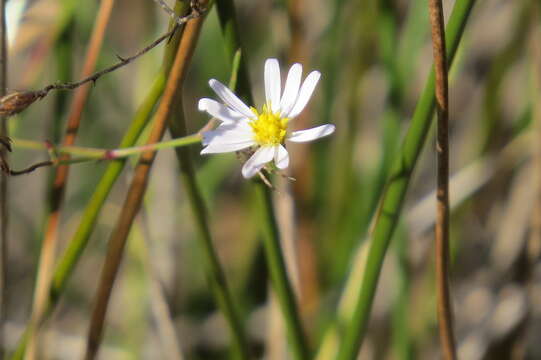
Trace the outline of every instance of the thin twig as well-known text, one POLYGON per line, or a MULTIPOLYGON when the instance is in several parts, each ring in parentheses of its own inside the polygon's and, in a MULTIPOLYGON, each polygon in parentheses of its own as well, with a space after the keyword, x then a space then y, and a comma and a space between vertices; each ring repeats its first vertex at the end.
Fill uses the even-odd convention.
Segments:
POLYGON ((155 40, 150 44, 132 56, 125 58, 117 55, 119 62, 107 68, 94 73, 85 77, 81 80, 73 82, 50 84, 40 90, 32 91, 19 91, 11 93, 0 98, 0 115, 11 116, 16 114, 24 110, 35 101, 43 98, 52 90, 73 90, 90 82, 95 83, 101 77, 129 64, 135 60, 148 52, 166 40, 171 38, 179 28, 178 24, 182 24, 192 19, 202 16, 203 11, 194 7, 189 15, 179 18, 175 27, 155 40))
MULTIPOLYGON (((85 360, 93 360, 97 354, 101 340, 106 312, 114 283, 128 235, 135 217, 140 207, 147 186, 151 168, 156 152, 147 152, 142 155, 136 167, 134 176, 121 213, 110 239, 105 263, 103 267, 97 292, 88 335, 85 360)), ((203 18, 198 18, 188 23, 184 31, 174 64, 170 74, 162 100, 156 114, 152 131, 148 141, 149 144, 159 141, 163 135, 167 125, 167 121, 173 105, 178 98, 187 68, 195 47, 203 20, 203 18)))
POLYGON ((95 83, 100 77, 116 70, 124 66, 129 64, 138 58, 154 48, 162 42, 167 39, 171 37, 178 28, 177 26, 170 31, 164 34, 155 40, 150 44, 132 56, 125 58, 118 55, 117 54, 117 58, 121 61, 107 68, 97 72, 79 81, 70 83, 55 84, 51 84, 39 91, 46 95, 49 91, 54 90, 72 90, 76 88, 89 82, 95 83))
MULTIPOLYGON (((4 347, 3 331, 5 320, 6 301, 7 297, 6 288, 7 277, 6 274, 7 270, 8 248, 8 182, 6 174, 0 174, 0 219, 1 223, 0 234, 0 357, 3 357, 4 347)), ((7 91, 7 44, 6 21, 6 0, 0 0, 0 96, 4 96, 7 91)), ((0 118, 0 136, 8 136, 6 118, 0 118)), ((2 163, 7 163, 6 157, 9 146, 7 148, 1 147, 0 152, 2 163)))
POLYGON ((449 150, 448 129, 449 111, 448 82, 443 8, 441 0, 429 0, 429 11, 431 26, 434 59, 435 77, 435 90, 437 121, 437 217, 435 233, 436 237, 436 264, 437 308, 440 338, 444 359, 449 360, 456 359, 456 352, 455 341, 453 332, 452 309, 449 286, 449 219, 450 215, 449 198, 449 150))
POLYGON ((177 26, 155 40, 150 44, 132 56, 125 58, 117 55, 117 58, 121 61, 110 67, 97 72, 79 81, 71 83, 55 84, 51 84, 42 89, 41 92, 47 93, 51 90, 71 90, 76 88, 89 82, 96 82, 100 77, 113 71, 130 63, 154 48, 165 40, 171 38, 180 26, 191 20, 199 17, 203 15, 203 12, 199 9, 194 7, 189 15, 183 17, 177 18, 177 26))

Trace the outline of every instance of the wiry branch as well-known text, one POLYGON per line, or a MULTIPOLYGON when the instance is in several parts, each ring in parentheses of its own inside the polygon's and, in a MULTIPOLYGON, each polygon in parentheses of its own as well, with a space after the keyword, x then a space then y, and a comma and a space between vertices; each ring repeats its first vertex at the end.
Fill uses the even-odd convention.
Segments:
POLYGON ((177 19, 177 26, 168 32, 158 38, 146 47, 132 56, 126 58, 116 55, 120 61, 112 66, 97 72, 81 80, 74 82, 51 84, 40 90, 32 91, 22 91, 14 92, 0 98, 0 116, 12 116, 24 110, 37 100, 47 96, 51 90, 73 90, 87 83, 91 82, 95 83, 99 78, 120 68, 129 64, 154 48, 165 40, 171 38, 180 26, 190 20, 202 16, 204 12, 197 6, 192 6, 192 10, 190 14, 184 17, 177 19))

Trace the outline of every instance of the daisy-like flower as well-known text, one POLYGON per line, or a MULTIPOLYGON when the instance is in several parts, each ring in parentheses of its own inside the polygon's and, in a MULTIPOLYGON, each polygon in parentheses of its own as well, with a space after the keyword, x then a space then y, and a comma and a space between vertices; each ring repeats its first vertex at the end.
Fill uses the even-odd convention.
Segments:
POLYGON ((210 79, 209 84, 224 104, 208 98, 201 98, 198 105, 199 111, 205 111, 222 122, 215 130, 203 132, 203 147, 202 154, 234 152, 252 147, 255 151, 243 166, 242 173, 245 178, 250 178, 256 174, 268 163, 272 161, 278 169, 286 169, 289 164, 289 155, 284 145, 286 141, 301 143, 315 140, 333 133, 335 129, 334 125, 328 124, 305 130, 292 132, 287 129, 290 121, 300 114, 308 102, 318 82, 321 75, 318 71, 314 71, 309 74, 301 85, 302 67, 298 62, 290 67, 283 94, 281 94, 281 80, 279 62, 275 59, 268 59, 265 64, 264 74, 265 92, 266 101, 260 110, 247 106, 227 87, 215 79, 210 79))

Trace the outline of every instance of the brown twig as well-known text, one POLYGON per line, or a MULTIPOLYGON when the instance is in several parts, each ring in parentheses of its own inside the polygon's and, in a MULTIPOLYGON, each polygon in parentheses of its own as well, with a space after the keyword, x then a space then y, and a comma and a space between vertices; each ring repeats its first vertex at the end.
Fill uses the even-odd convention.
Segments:
MULTIPOLYGON (((0 219, 1 223, 0 234, 0 329, 4 329, 6 302, 7 297, 6 288, 7 277, 6 274, 7 270, 8 232, 8 180, 6 174, 0 174, 0 219)), ((6 0, 0 0, 0 96, 3 96, 7 90, 7 44, 6 21, 6 0)), ((10 149, 9 145, 9 141, 4 140, 8 135, 6 118, 0 118, 0 135, 3 145, 0 149, 0 156, 2 163, 7 165, 7 153, 10 149)), ((4 349, 3 331, 0 335, 0 357, 3 357, 4 349)))
POLYGON ((129 64, 135 60, 148 52, 166 40, 171 38, 177 30, 179 23, 184 23, 192 19, 202 16, 202 10, 197 8, 193 8, 190 14, 177 20, 177 26, 172 29, 155 40, 150 44, 132 56, 125 58, 118 55, 119 62, 105 69, 99 71, 87 76, 81 80, 75 82, 71 82, 54 84, 49 84, 40 90, 30 91, 19 91, 11 93, 0 98, 0 115, 5 116, 12 116, 24 110, 35 101, 47 96, 50 91, 55 90, 73 90, 90 82, 95 83, 101 77, 129 64))
MULTIPOLYGON (((46 310, 57 242, 60 213, 69 172, 69 165, 60 165, 56 169, 50 196, 50 212, 48 217, 40 255, 31 319, 31 329, 27 351, 27 358, 33 359, 35 355, 35 341, 38 325, 46 310)), ((87 52, 82 72, 84 78, 93 73, 102 46, 105 33, 115 0, 103 0, 100 5, 87 52)), ((63 146, 69 146, 74 144, 77 134, 83 110, 87 100, 90 89, 88 85, 77 88, 69 113, 65 138, 63 142, 63 146)), ((67 160, 70 156, 63 155, 61 160, 67 160)))
MULTIPOLYGON (((110 239, 105 263, 103 267, 95 300, 87 342, 85 359, 90 360, 94 359, 99 348, 108 304, 114 282, 120 263, 128 234, 134 219, 140 208, 147 185, 152 164, 156 153, 151 151, 141 155, 121 213, 110 239)), ((158 142, 162 137, 167 125, 167 120, 174 104, 178 99, 190 58, 191 59, 203 20, 203 18, 198 18, 188 23, 182 37, 176 57, 166 87, 162 100, 156 114, 152 131, 148 143, 158 142)))
POLYGON ((9 175, 14 176, 22 175, 30 173, 34 171, 39 168, 44 167, 52 166, 54 165, 54 161, 50 160, 46 161, 45 161, 37 163, 31 165, 26 168, 19 170, 15 170, 9 169, 9 175))
POLYGON ((449 280, 448 270, 449 266, 449 219, 450 215, 449 198, 449 148, 448 119, 449 115, 448 108, 449 101, 448 94, 448 80, 444 26, 443 9, 441 0, 429 0, 429 13, 430 17, 436 80, 436 89, 437 117, 438 121, 437 130, 437 218, 435 231, 436 235, 436 270, 437 292, 437 308, 440 338, 443 354, 446 360, 456 359, 455 341, 453 332, 452 307, 450 299, 449 280))

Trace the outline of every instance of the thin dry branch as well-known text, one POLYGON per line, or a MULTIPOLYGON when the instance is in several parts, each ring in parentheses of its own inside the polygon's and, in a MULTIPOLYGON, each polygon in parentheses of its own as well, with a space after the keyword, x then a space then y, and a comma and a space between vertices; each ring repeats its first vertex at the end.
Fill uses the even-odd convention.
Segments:
POLYGON ((449 116, 448 109, 449 100, 448 95, 448 78, 446 56, 443 9, 441 0, 429 0, 429 13, 430 17, 436 80, 436 87, 435 92, 438 124, 437 130, 437 217, 435 233, 436 237, 436 270, 437 292, 437 310, 439 326, 440 340, 445 360, 451 360, 456 359, 456 349, 453 331, 452 308, 450 297, 448 267, 449 269, 449 220, 450 216, 449 195, 449 147, 448 120, 449 116))
MULTIPOLYGON (((151 168, 156 152, 152 151, 142 154, 138 164, 121 213, 110 239, 106 259, 102 271, 94 305, 88 337, 85 359, 90 360, 95 359, 101 340, 105 317, 109 300, 121 260, 128 235, 135 217, 139 211, 149 178, 151 168)), ((189 62, 193 53, 203 20, 203 18, 197 18, 186 25, 168 81, 162 100, 156 114, 152 131, 148 141, 149 144, 159 142, 167 126, 167 121, 173 106, 179 95, 189 62)))
POLYGON ((129 64, 135 60, 148 52, 166 40, 172 37, 179 27, 178 24, 182 24, 192 19, 202 16, 203 12, 198 8, 192 8, 192 12, 188 15, 178 19, 176 27, 159 37, 150 44, 132 56, 124 58, 118 55, 119 62, 107 68, 94 73, 85 77, 79 81, 73 82, 50 84, 39 90, 29 91, 15 91, 0 98, 0 116, 12 116, 24 110, 34 102, 43 98, 52 90, 73 90, 90 82, 94 83, 103 76, 129 64))

